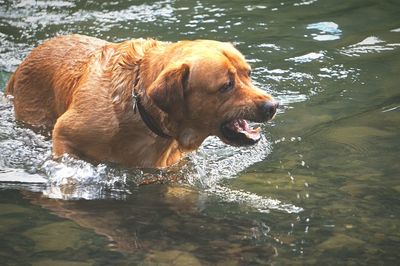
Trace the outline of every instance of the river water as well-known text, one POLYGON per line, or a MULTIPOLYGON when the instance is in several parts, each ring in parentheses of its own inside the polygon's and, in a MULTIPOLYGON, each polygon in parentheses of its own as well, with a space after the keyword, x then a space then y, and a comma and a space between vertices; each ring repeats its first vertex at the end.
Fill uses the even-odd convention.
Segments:
POLYGON ((66 157, 60 162, 51 161, 51 142, 48 134, 34 132, 15 121, 11 103, 1 95, 0 111, 0 261, 5 265, 330 265, 397 265, 400 258, 400 162, 400 2, 393 0, 373 0, 209 1, 134 1, 0 0, 0 91, 3 91, 9 76, 31 49, 46 39, 60 34, 79 33, 114 41, 143 37, 150 37, 166 41, 189 39, 211 39, 233 42, 252 65, 254 82, 280 101, 281 107, 275 119, 263 127, 265 137, 256 146, 249 148, 232 148, 210 137, 197 152, 190 154, 178 165, 166 170, 128 169, 106 164, 95 165, 66 157), (162 176, 165 180, 178 177, 179 181, 139 186, 142 181, 162 176))

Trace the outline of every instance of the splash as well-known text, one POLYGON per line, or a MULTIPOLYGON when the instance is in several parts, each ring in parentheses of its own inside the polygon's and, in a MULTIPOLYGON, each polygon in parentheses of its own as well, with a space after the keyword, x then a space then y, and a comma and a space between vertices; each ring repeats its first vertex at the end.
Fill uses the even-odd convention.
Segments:
POLYGON ((124 199, 127 195, 132 193, 132 189, 145 180, 157 176, 168 178, 169 176, 180 175, 183 182, 218 197, 223 201, 229 202, 233 201, 250 206, 265 213, 268 209, 289 212, 294 212, 302 210, 295 206, 247 192, 234 190, 221 185, 221 181, 231 178, 235 178, 239 173, 251 165, 265 159, 272 150, 271 145, 264 136, 256 146, 243 148, 228 146, 215 137, 208 138, 197 152, 189 154, 184 163, 165 170, 145 170, 122 168, 112 165, 102 164, 94 165, 85 161, 74 159, 66 155, 57 161, 51 160, 51 142, 48 136, 43 136, 23 127, 18 125, 14 118, 12 106, 8 101, 4 100, 0 107, 0 148, 2 152, 0 156, 0 187, 17 187, 41 192, 49 198, 68 199, 92 199, 109 198, 124 199))
POLYGON ((256 145, 249 147, 237 147, 229 146, 223 143, 217 137, 209 137, 203 144, 197 152, 191 154, 189 158, 191 163, 189 166, 187 173, 187 179, 190 184, 205 187, 212 187, 224 179, 234 178, 239 173, 251 165, 266 158, 271 151, 271 146, 264 136, 256 145))
POLYGON ((303 208, 290 204, 282 202, 278 200, 264 197, 246 191, 238 190, 234 190, 220 185, 216 185, 206 191, 214 194, 218 196, 223 200, 227 202, 235 202, 245 204, 254 208, 258 210, 259 212, 268 213, 272 210, 276 210, 281 211, 288 213, 298 213, 303 211, 303 208))

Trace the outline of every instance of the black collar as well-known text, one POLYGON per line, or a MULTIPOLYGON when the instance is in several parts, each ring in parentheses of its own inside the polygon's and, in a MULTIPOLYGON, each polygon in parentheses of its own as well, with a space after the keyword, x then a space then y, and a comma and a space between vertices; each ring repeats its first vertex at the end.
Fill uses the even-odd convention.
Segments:
POLYGON ((139 94, 136 92, 132 92, 133 108, 135 114, 137 109, 138 110, 142 120, 151 131, 160 137, 165 138, 171 138, 171 136, 165 133, 155 120, 151 117, 149 113, 147 113, 144 107, 141 103, 141 99, 139 94))

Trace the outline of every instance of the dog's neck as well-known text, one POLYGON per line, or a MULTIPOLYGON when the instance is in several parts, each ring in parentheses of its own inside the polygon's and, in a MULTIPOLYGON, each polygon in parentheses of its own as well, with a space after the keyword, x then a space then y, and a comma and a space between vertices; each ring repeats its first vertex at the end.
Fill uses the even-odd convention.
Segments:
POLYGON ((129 45, 133 51, 127 54, 116 54, 116 60, 110 63, 115 66, 110 73, 118 86, 113 89, 112 96, 114 100, 115 107, 123 117, 124 123, 132 123, 132 119, 136 121, 142 121, 152 134, 145 136, 152 138, 165 155, 163 161, 178 160, 179 154, 197 149, 206 136, 196 136, 196 131, 189 128, 182 128, 182 123, 176 119, 172 119, 169 115, 158 108, 146 92, 146 88, 150 86, 158 76, 169 59, 163 56, 163 51, 168 48, 170 44, 161 42, 156 42, 151 40, 139 41, 134 40, 119 44, 120 45, 129 45), (133 97, 135 94, 139 95, 139 103, 143 109, 139 111, 137 98, 133 97), (128 72, 127 75, 121 75, 122 72, 128 72), (135 104, 137 112, 133 112, 135 104), (155 123, 149 123, 149 119, 155 123), (147 70, 152 66, 151 71, 147 70), (139 47, 144 45, 145 48, 139 47), (125 79, 129 76, 129 80, 125 79))
POLYGON ((162 125, 162 121, 166 121, 169 116, 160 109, 154 105, 153 101, 147 96, 146 89, 145 84, 144 86, 143 76, 146 76, 146 73, 142 73, 142 65, 144 54, 141 59, 137 61, 135 69, 135 79, 133 83, 131 99, 132 99, 132 106, 134 111, 134 115, 139 114, 142 120, 147 127, 157 136, 165 139, 169 139, 173 138, 169 130, 162 125))
POLYGON ((132 106, 133 104, 134 115, 139 114, 142 120, 151 131, 158 136, 162 138, 171 138, 173 137, 167 134, 169 133, 165 133, 163 129, 159 126, 155 119, 147 112, 145 107, 142 104, 141 100, 141 96, 133 87, 132 94, 132 106))

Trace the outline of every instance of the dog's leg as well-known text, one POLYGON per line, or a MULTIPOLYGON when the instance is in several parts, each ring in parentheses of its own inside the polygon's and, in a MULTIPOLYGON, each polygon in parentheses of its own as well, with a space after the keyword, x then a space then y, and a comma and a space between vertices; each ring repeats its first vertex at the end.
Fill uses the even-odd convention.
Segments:
POLYGON ((77 108, 71 108, 58 118, 53 130, 52 138, 53 142, 53 156, 56 158, 61 156, 66 153, 79 158, 90 158, 99 161, 104 161, 108 160, 111 148, 110 142, 113 135, 118 127, 116 123, 104 116, 99 117, 97 112, 90 112, 87 110, 77 110, 77 108))
POLYGON ((53 147, 53 157, 56 159, 60 157, 64 154, 68 154, 74 157, 79 156, 79 152, 72 146, 73 141, 70 139, 73 133, 73 129, 67 121, 70 115, 70 111, 68 111, 59 117, 54 127, 52 135, 53 147))

